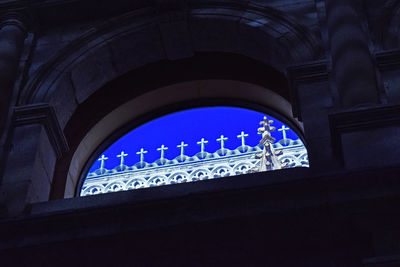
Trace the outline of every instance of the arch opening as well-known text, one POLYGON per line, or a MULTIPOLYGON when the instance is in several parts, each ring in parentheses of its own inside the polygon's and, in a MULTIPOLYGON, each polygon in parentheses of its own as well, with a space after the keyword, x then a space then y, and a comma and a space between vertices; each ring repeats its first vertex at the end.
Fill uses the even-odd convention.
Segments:
POLYGON ((198 181, 258 172, 297 167, 309 167, 306 147, 296 133, 280 121, 266 114, 253 110, 228 106, 212 106, 187 109, 157 118, 135 128, 115 141, 105 150, 100 146, 85 167, 90 171, 85 171, 77 191, 77 195, 83 196, 136 189, 198 181), (101 157, 96 156, 100 151, 101 157))

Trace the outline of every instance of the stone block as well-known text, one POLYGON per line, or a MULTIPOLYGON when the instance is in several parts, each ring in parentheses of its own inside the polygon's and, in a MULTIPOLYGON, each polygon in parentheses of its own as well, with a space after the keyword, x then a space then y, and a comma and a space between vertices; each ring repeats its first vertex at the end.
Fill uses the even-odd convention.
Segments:
POLYGON ((232 52, 236 52, 240 50, 240 41, 238 25, 239 17, 230 17, 228 16, 223 19, 219 16, 212 14, 194 14, 190 21, 190 26, 192 37, 194 50, 199 51, 213 51, 232 52))
POLYGON ((77 185, 74 183, 72 178, 71 178, 69 174, 66 180, 65 193, 65 198, 71 198, 75 196, 76 188, 77 185))
POLYGON ((252 12, 245 12, 242 16, 240 22, 242 24, 255 29, 258 29, 263 32, 275 39, 279 38, 283 35, 288 31, 287 27, 282 26, 284 25, 279 25, 275 22, 274 22, 263 14, 260 14, 252 12))
POLYGON ((330 111, 333 107, 333 100, 330 91, 328 82, 323 81, 323 82, 310 83, 298 86, 298 98, 300 111, 301 115, 304 125, 305 133, 308 139, 327 137, 330 136, 330 129, 329 124, 328 115, 330 111))
POLYGON ((28 125, 17 127, 14 131, 14 137, 13 137, 11 150, 9 154, 6 168, 3 180, 4 183, 11 183, 23 181, 27 181, 31 179, 32 169, 36 159, 39 144, 39 140, 41 132, 44 131, 43 127, 39 124, 34 125, 28 125))
POLYGON ((31 203, 47 201, 49 200, 50 191, 51 187, 51 176, 48 175, 43 164, 41 160, 38 160, 35 165, 33 170, 31 180, 32 178, 31 183, 27 197, 27 203, 31 203))
POLYGON ((328 81, 322 81, 320 82, 312 82, 302 85, 301 83, 298 87, 298 95, 302 111, 305 110, 309 110, 313 112, 317 110, 325 109, 333 107, 333 97, 330 90, 330 86, 328 81))
POLYGON ((326 110, 320 110, 316 111, 313 111, 315 112, 310 111, 302 113, 303 124, 304 126, 304 132, 306 136, 310 139, 328 137, 330 136, 330 132, 328 116, 328 111, 326 110))
POLYGON ((340 168, 340 162, 336 159, 334 154, 333 154, 330 137, 326 137, 324 138, 319 138, 307 139, 307 149, 309 160, 310 166, 313 171, 320 172, 328 172, 340 168))
POLYGON ((400 126, 387 126, 389 127, 375 128, 343 133, 341 136, 342 150, 346 168, 350 169, 361 168, 372 168, 397 165, 400 163, 400 126))
POLYGON ((54 170, 57 158, 53 147, 48 138, 47 133, 46 131, 42 131, 40 135, 40 141, 36 158, 43 167, 47 177, 49 178, 48 182, 51 183, 53 178, 54 170))
POLYGON ((116 76, 116 72, 112 60, 112 56, 109 48, 105 43, 95 48, 91 51, 85 54, 74 67, 71 72, 71 78, 73 86, 75 90, 75 96, 78 103, 82 103, 92 94, 99 88, 112 79, 116 76))
POLYGON ((160 28, 161 34, 165 49, 168 59, 174 60, 187 57, 193 56, 193 51, 190 32, 189 31, 189 27, 186 21, 178 21, 180 22, 164 23, 160 24, 160 28))
POLYGON ((400 70, 392 70, 386 72, 382 75, 384 80, 384 87, 385 93, 388 99, 388 102, 391 103, 396 104, 400 103, 400 70))
POLYGON ((54 107, 57 119, 62 130, 68 122, 70 118, 75 110, 77 108, 78 104, 76 99, 75 90, 71 82, 71 73, 66 73, 63 78, 59 80, 55 86, 55 93, 51 96, 49 100, 50 104, 54 107))
POLYGON ((20 181, 22 182, 10 183, 2 183, 0 190, 0 203, 2 203, 4 212, 6 216, 11 216, 9 217, 15 216, 21 214, 24 210, 26 206, 27 202, 27 196, 31 185, 31 181, 20 181))
MULTIPOLYGON (((109 41, 109 45, 113 55, 112 60, 118 74, 122 74, 146 64, 161 60, 166 58, 163 42, 161 38, 160 31, 158 25, 153 25, 142 28, 143 29, 127 33, 121 36, 119 36, 109 41)), ((154 77, 149 77, 150 79, 154 77)))
POLYGON ((278 45, 276 39, 272 36, 264 33, 260 34, 261 29, 245 23, 240 23, 239 26, 240 50, 241 53, 257 60, 265 63, 274 68, 283 72, 286 67, 286 57, 287 53, 285 53, 284 48, 278 45))
POLYGON ((54 171, 56 156, 54 149, 47 136, 47 132, 41 124, 33 124, 29 125, 20 125, 15 128, 12 143, 12 147, 8 157, 8 161, 5 170, 2 189, 5 196, 6 205, 8 209, 19 211, 23 210, 22 206, 29 202, 43 201, 48 200, 49 196, 51 180, 54 171), (18 195, 19 203, 13 203, 18 200, 14 199, 15 190, 18 195))

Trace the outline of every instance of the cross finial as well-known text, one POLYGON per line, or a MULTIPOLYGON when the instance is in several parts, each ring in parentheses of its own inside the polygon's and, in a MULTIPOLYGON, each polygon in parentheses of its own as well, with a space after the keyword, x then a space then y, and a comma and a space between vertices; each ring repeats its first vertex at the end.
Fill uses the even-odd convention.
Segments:
POLYGON ((271 132, 275 131, 275 127, 270 125, 273 123, 273 120, 269 120, 266 116, 264 116, 263 121, 260 122, 260 125, 262 125, 262 127, 258 128, 258 134, 262 135, 264 137, 266 135, 270 135, 271 132))
POLYGON ((217 139, 217 141, 221 143, 221 150, 224 150, 224 141, 228 140, 228 138, 226 137, 223 136, 225 135, 221 135, 220 138, 217 139))
POLYGON ((207 141, 203 138, 202 137, 201 141, 197 142, 197 144, 201 146, 201 156, 203 159, 204 155, 205 145, 206 144, 209 142, 207 141))
POLYGON ((273 120, 269 120, 265 115, 263 118, 263 121, 260 122, 260 125, 267 126, 268 126, 273 123, 273 120))
POLYGON ((267 131, 272 132, 275 130, 275 127, 270 125, 274 122, 273 120, 269 120, 265 115, 263 118, 263 121, 259 122, 261 123, 259 124, 263 126, 257 131, 261 132, 259 131, 263 132, 267 131))
POLYGON ((104 153, 103 155, 97 160, 101 162, 101 164, 100 169, 104 169, 105 161, 106 160, 109 158, 105 157, 104 153))
POLYGON ((279 129, 277 130, 280 132, 282 132, 283 140, 283 141, 286 146, 287 142, 287 138, 286 131, 291 129, 287 127, 284 126, 286 125, 281 125, 283 126, 279 129))
POLYGON ((186 144, 182 141, 180 145, 176 146, 179 148, 180 148, 181 153, 180 154, 180 160, 183 161, 184 155, 184 148, 188 146, 187 144, 186 144))
POLYGON ((140 164, 143 165, 144 161, 144 154, 148 153, 148 151, 145 151, 142 147, 139 152, 136 152, 136 154, 140 155, 140 164))
POLYGON ((121 154, 117 155, 118 158, 121 158, 120 163, 121 169, 124 165, 124 158, 129 155, 124 153, 126 152, 122 151, 121 150, 121 154))
POLYGON ((168 149, 168 147, 166 147, 162 144, 160 148, 157 148, 157 151, 161 151, 161 153, 160 160, 163 161, 164 159, 164 151, 168 149))
POLYGON ((242 131, 240 135, 237 135, 237 138, 241 139, 242 147, 245 147, 245 138, 248 137, 248 134, 246 134, 242 131))

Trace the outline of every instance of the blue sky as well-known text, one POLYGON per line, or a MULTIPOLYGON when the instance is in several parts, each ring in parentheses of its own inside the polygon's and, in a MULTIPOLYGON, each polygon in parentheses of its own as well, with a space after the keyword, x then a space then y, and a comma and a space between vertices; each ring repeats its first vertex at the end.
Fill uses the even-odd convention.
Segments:
MULTIPOLYGON (((180 155, 180 148, 176 148, 182 141, 189 146, 185 147, 185 155, 192 156, 200 151, 200 146, 196 143, 203 138, 209 142, 205 147, 205 151, 212 153, 221 148, 220 143, 216 141, 222 134, 229 139, 225 141, 225 148, 234 149, 241 145, 241 139, 236 137, 243 131, 249 136, 246 139, 246 145, 254 146, 258 144, 260 137, 257 133, 259 123, 265 115, 274 121, 273 125, 278 129, 282 127, 283 123, 268 115, 255 111, 242 108, 230 107, 204 107, 176 112, 153 120, 134 129, 119 139, 102 153, 109 159, 105 161, 105 168, 111 169, 120 164, 120 158, 116 157, 123 151, 129 155, 125 157, 125 165, 130 166, 140 161, 140 156, 136 154, 141 148, 149 152, 144 155, 144 160, 150 163, 160 158, 160 151, 156 150, 163 145, 169 148, 165 152, 165 158, 172 159, 180 155)), ((288 129, 286 137, 294 140, 298 138, 294 131, 288 129)), ((282 133, 277 130, 271 134, 278 140, 282 139, 282 133)), ((100 162, 96 161, 91 168, 90 173, 100 167, 100 162)))

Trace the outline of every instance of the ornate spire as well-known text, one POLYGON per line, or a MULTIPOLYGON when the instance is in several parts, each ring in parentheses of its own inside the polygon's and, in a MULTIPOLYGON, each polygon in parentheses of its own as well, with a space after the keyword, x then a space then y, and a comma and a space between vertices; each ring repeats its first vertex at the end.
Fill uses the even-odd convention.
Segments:
POLYGON ((276 127, 272 126, 273 120, 269 120, 265 115, 264 120, 259 123, 263 127, 258 128, 258 133, 262 134, 262 138, 260 142, 263 146, 263 151, 255 155, 257 159, 260 159, 260 165, 252 170, 258 172, 278 169, 285 168, 287 164, 281 164, 277 157, 283 152, 280 150, 275 151, 273 147, 273 143, 275 142, 275 138, 271 137, 271 132, 275 131, 276 127))

